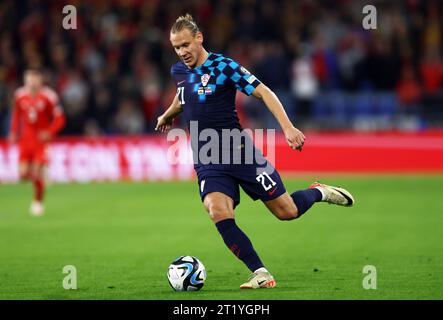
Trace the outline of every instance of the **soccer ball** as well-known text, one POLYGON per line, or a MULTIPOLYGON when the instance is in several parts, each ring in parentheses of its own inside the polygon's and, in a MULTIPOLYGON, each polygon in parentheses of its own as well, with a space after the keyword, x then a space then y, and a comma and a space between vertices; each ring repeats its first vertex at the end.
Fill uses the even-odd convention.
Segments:
POLYGON ((206 270, 204 266, 200 260, 195 257, 191 256, 181 256, 173 261, 168 268, 167 275, 170 286, 176 291, 195 291, 200 290, 203 286, 206 279, 206 270))

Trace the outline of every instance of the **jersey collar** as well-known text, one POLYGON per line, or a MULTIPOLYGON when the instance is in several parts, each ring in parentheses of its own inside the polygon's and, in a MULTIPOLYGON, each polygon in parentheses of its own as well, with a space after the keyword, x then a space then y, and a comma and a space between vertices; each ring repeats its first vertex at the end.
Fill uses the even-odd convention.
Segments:
POLYGON ((204 63, 201 65, 193 69, 195 70, 199 70, 203 67, 208 67, 210 64, 212 60, 211 55, 212 57, 213 53, 209 51, 208 50, 208 55, 204 63))

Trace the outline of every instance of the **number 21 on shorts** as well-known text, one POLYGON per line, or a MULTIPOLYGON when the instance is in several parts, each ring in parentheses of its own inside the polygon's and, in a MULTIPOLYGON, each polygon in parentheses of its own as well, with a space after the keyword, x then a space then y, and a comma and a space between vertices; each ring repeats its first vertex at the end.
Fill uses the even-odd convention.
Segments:
POLYGON ((261 183, 265 191, 267 191, 271 189, 272 187, 276 185, 276 182, 265 172, 263 172, 256 177, 256 180, 260 183, 261 183))

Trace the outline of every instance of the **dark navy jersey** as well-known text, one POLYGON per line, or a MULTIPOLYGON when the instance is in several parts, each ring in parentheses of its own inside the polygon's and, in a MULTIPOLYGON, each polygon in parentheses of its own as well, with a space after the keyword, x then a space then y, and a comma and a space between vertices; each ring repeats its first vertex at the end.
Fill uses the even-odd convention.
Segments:
MULTIPOLYGON (((238 117, 235 105, 235 99, 237 90, 247 95, 251 95, 254 90, 261 82, 247 70, 235 61, 220 54, 210 52, 206 61, 201 65, 195 68, 190 69, 181 61, 173 65, 171 69, 171 73, 177 88, 177 94, 189 129, 191 121, 198 125, 198 133, 205 129, 213 129, 220 133, 222 129, 242 129, 238 117)), ((191 133, 191 144, 199 149, 203 143, 192 141, 195 137, 191 133)))
POLYGON ((249 96, 260 83, 259 80, 243 67, 233 60, 220 54, 210 53, 207 60, 200 66, 190 70, 184 63, 180 61, 172 66, 171 71, 177 90, 179 101, 184 111, 184 115, 188 124, 192 121, 198 121, 198 126, 200 131, 206 128, 211 128, 216 130, 225 129, 241 128, 235 106, 235 101, 236 91, 239 90, 249 96))

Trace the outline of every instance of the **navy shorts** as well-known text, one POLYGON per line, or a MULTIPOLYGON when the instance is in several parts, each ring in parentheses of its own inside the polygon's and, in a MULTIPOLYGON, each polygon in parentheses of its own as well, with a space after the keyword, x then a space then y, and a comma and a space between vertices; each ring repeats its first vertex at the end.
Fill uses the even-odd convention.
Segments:
POLYGON ((280 176, 273 166, 268 161, 265 165, 251 164, 244 164, 216 165, 212 164, 207 166, 203 165, 195 168, 198 178, 199 190, 202 201, 207 194, 213 192, 220 192, 225 194, 234 200, 234 208, 240 203, 240 186, 254 201, 259 199, 263 201, 267 201, 275 199, 285 193, 286 191, 280 176))

